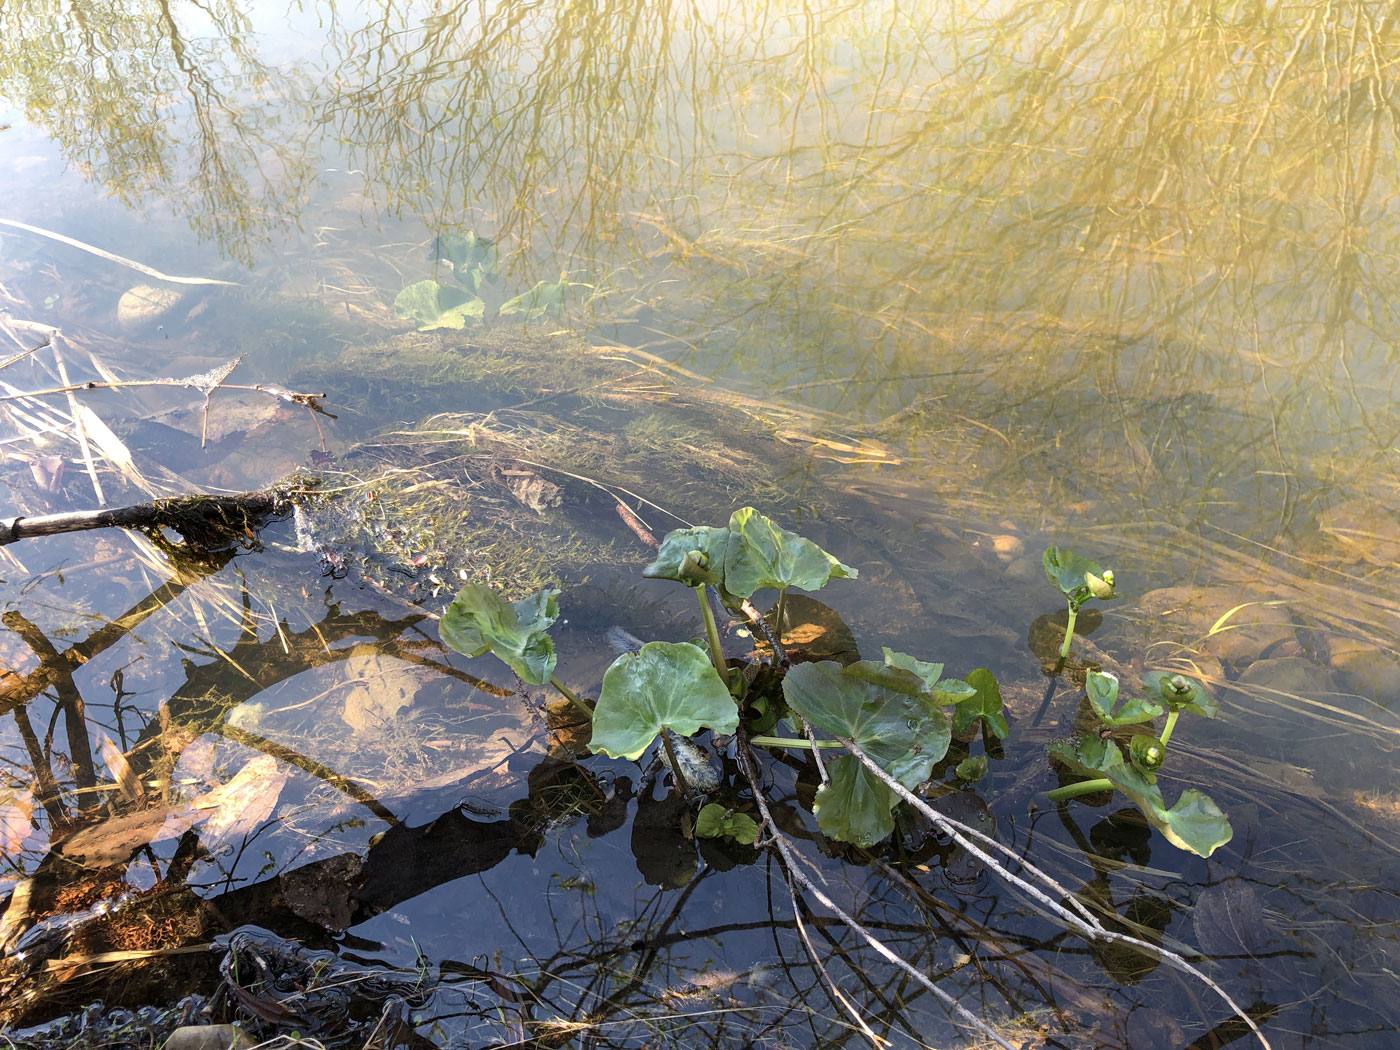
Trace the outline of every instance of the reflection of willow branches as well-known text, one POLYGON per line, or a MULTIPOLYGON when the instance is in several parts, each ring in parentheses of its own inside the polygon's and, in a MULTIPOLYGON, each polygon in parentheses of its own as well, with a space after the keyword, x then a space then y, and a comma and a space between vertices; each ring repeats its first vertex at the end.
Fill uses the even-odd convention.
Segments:
POLYGON ((165 0, 123 4, 108 0, 42 1, 0 5, 0 32, 9 44, 0 53, 0 92, 22 105, 29 117, 59 142, 68 161, 126 203, 138 206, 152 195, 179 202, 197 233, 216 238, 228 254, 245 260, 270 229, 284 222, 304 196, 304 183, 311 173, 305 143, 272 134, 279 121, 261 107, 290 105, 297 93, 287 89, 250 46, 259 37, 237 4, 223 0, 208 5, 165 0), (182 25, 197 20, 209 23, 213 31, 196 42, 182 25), (193 128, 183 128, 175 99, 187 104, 193 128), (233 99, 218 85, 237 82, 241 96, 233 99), (276 157, 276 170, 268 170, 269 157, 276 157))
POLYGON ((582 244, 593 246, 597 237, 612 236, 621 197, 643 168, 686 165, 686 142, 657 142, 657 112, 675 112, 671 59, 685 14, 666 4, 607 3, 564 6, 521 3, 494 5, 462 0, 428 19, 422 36, 398 30, 408 11, 387 0, 379 17, 350 37, 340 75, 356 87, 325 107, 326 120, 361 153, 353 161, 389 194, 387 204, 441 217, 468 211, 482 192, 515 198, 496 233, 526 239, 542 219, 576 230, 582 244))

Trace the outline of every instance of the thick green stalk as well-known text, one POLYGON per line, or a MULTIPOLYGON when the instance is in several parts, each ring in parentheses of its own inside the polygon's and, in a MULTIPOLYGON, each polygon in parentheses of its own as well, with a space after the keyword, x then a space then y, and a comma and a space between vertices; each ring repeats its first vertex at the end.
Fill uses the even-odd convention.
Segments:
POLYGON ((730 683, 717 624, 703 585, 695 588, 701 609, 706 631, 706 635, 713 663, 720 676, 721 681, 729 688, 730 683))
MULTIPOLYGON (((813 743, 805 738, 790 738, 766 736, 757 736, 750 738, 750 743, 755 746, 781 747, 799 749, 812 749, 813 743)), ((835 749, 844 747, 839 741, 831 740, 818 740, 815 745, 820 749, 835 749)))
POLYGON ((1072 643, 1077 616, 1078 608, 1073 601, 1067 601, 1068 615, 1067 624, 1063 642, 1060 648, 1060 655, 1062 659, 1067 657, 1072 643))
POLYGON ((593 711, 575 694, 560 682, 556 676, 551 676, 550 683, 592 722, 593 711))
POLYGON ((1180 713, 1180 710, 1171 710, 1168 714, 1161 734, 1159 738, 1164 747, 1170 739, 1180 713))
POLYGON ((1114 790, 1114 784, 1109 779, 1094 779, 1064 786, 1053 790, 1047 793, 1047 797, 1054 802, 1060 802, 1084 795, 1114 790))

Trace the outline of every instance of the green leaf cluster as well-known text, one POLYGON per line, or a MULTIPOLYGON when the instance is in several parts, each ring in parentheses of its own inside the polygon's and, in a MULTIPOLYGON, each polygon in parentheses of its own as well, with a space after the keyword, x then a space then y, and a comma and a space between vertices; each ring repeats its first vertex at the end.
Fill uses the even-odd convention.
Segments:
POLYGON ((728 608, 735 608, 760 588, 818 590, 833 578, 858 578, 857 570, 844 564, 811 541, 780 526, 752 507, 743 507, 732 514, 727 528, 699 527, 672 530, 663 540, 655 560, 643 570, 644 577, 674 580, 690 586, 713 585, 728 608))
POLYGON ((695 835, 700 838, 715 838, 728 837, 742 845, 752 845, 757 840, 759 825, 747 814, 734 812, 717 803, 709 803, 702 807, 697 817, 695 827, 695 835))
POLYGON ((477 657, 490 651, 509 665, 522 680, 535 685, 543 685, 552 679, 556 663, 553 640, 547 632, 558 617, 557 590, 547 589, 518 602, 511 603, 489 587, 478 584, 469 584, 462 588, 444 615, 439 627, 440 636, 448 646, 469 657, 477 657))
POLYGON ((1153 773, 1141 770, 1125 759, 1114 741, 1090 734, 1073 741, 1056 741, 1049 746, 1051 754, 1070 769, 1082 775, 1108 781, 1114 789, 1123 793, 1141 810, 1149 822, 1177 847, 1207 857, 1231 839, 1233 833, 1227 817, 1208 796, 1194 789, 1186 789, 1171 807, 1167 807, 1153 773))

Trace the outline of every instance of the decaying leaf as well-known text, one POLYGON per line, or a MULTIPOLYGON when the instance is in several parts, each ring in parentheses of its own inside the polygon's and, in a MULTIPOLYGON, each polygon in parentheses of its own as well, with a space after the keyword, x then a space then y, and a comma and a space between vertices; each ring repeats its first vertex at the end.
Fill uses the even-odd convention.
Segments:
POLYGON ((224 843, 240 840, 253 834, 261 823, 271 816, 288 777, 288 771, 269 755, 259 755, 243 766, 232 780, 192 800, 188 805, 200 811, 209 811, 209 817, 200 830, 201 842, 212 852, 224 843))
POLYGON ((538 513, 543 513, 546 509, 559 506, 562 501, 562 489, 557 485, 548 481, 531 471, 515 470, 502 470, 500 473, 503 481, 514 497, 521 503, 538 513))
POLYGON ((98 731, 96 738, 97 749, 124 798, 132 802, 141 797, 144 792, 141 782, 132 769, 124 754, 105 733, 98 731))
POLYGON ((33 794, 31 789, 22 787, 0 790, 0 858, 11 859, 18 855, 25 840, 33 829, 33 794))
POLYGON ((398 713, 411 705, 422 681, 409 663, 376 651, 373 646, 363 646, 364 652, 355 652, 345 660, 344 671, 348 683, 342 713, 343 720, 355 731, 362 732, 391 723, 398 713))

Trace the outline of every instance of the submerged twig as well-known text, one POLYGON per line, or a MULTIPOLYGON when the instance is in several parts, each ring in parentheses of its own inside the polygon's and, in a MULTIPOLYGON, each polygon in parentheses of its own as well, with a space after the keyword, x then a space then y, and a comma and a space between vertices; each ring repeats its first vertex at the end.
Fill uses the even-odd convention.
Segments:
POLYGON ((1219 996, 1232 1011, 1247 1024, 1265 1050, 1273 1049, 1257 1024, 1218 983, 1179 954, 1149 941, 1108 929, 1053 878, 993 838, 936 810, 891 776, 862 750, 854 740, 838 737, 841 743, 875 776, 922 815, 1004 880, 1027 893, 1072 930, 1091 940, 1127 945, 1160 959, 1172 967, 1197 979, 1219 996), (983 846, 990 847, 1013 858, 1036 879, 1063 896, 1069 906, 1053 900, 1046 892, 1010 870, 990 855, 983 846))
POLYGON ((289 494, 279 490, 263 490, 232 495, 196 495, 166 498, 126 507, 0 519, 0 546, 28 538, 113 527, 147 530, 168 528, 177 532, 189 542, 205 548, 224 547, 251 539, 251 529, 271 515, 283 512, 290 502, 289 494))
POLYGON ((11 227, 59 242, 96 256, 128 267, 153 278, 174 284, 200 285, 238 286, 239 282, 210 278, 169 275, 131 259, 104 250, 82 241, 48 230, 15 220, 0 218, 0 225, 11 227))
POLYGON ((960 1021, 983 1034, 1004 1050, 1017 1050, 1007 1040, 969 1010, 955 997, 935 984, 928 976, 901 957, 854 918, 844 911, 801 870, 791 847, 769 809, 764 795, 759 787, 760 779, 748 749, 747 737, 741 727, 737 740, 736 752, 741 769, 753 788, 753 797, 769 830, 769 840, 778 851, 789 880, 794 881, 815 898, 878 953, 945 1004, 960 1021))

